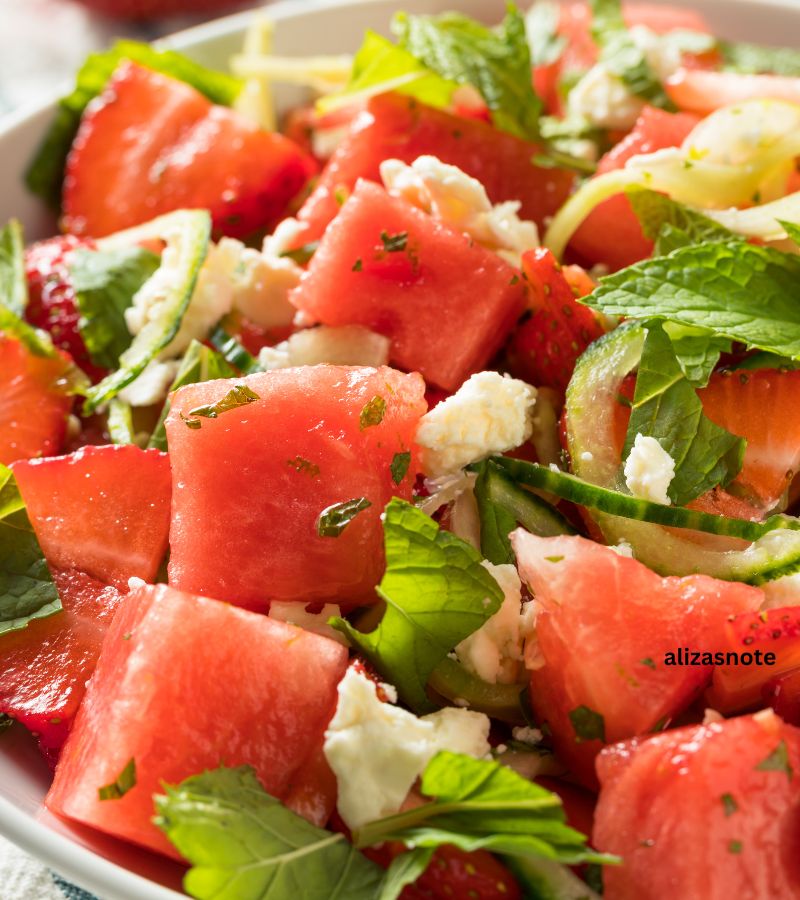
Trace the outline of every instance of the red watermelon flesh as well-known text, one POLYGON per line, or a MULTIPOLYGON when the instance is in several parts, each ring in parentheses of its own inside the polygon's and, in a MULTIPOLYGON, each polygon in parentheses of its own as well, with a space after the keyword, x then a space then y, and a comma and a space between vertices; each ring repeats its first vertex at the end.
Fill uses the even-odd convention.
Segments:
POLYGON ((321 365, 260 373, 243 378, 210 382, 183 387, 173 397, 167 426, 174 485, 169 578, 173 586, 263 612, 272 600, 308 602, 333 601, 349 609, 375 600, 374 587, 382 576, 384 564, 381 512, 393 495, 409 500, 418 462, 415 435, 419 418, 426 410, 423 379, 392 370, 321 365), (318 536, 317 518, 329 506, 365 497, 372 505, 360 511, 337 537, 318 536), (186 426, 192 409, 219 401, 239 384, 248 387, 259 399, 211 418, 198 419, 199 429, 186 426), (407 474, 395 485, 390 469, 396 454, 410 454, 407 474))
MULTIPOLYGON (((154 813, 152 795, 161 791, 161 782, 176 784, 188 776, 220 766, 252 765, 266 790, 281 800, 293 795, 297 784, 307 783, 306 765, 313 757, 335 707, 337 686, 347 666, 347 650, 332 640, 214 600, 193 596, 163 585, 141 587, 128 596, 115 616, 77 720, 63 751, 46 804, 52 812, 172 856, 178 854, 151 820, 154 813), (100 801, 97 789, 114 782, 132 759, 135 763, 136 785, 119 799, 100 801)), ((315 804, 298 805, 303 813, 314 808, 315 824, 322 824, 333 806, 333 795, 315 804)))
POLYGON ((166 552, 169 528, 171 481, 168 455, 155 450, 142 450, 132 445, 86 446, 66 456, 18 462, 12 468, 37 537, 50 567, 79 570, 103 582, 127 590, 128 579, 133 576, 152 581, 166 552))
POLYGON ((421 372, 426 379, 442 389, 455 390, 473 372, 486 366, 524 310, 525 289, 517 272, 494 253, 474 243, 468 237, 440 223, 402 199, 390 196, 379 186, 362 180, 325 234, 300 285, 293 291, 292 302, 309 316, 328 325, 360 324, 391 338, 390 362, 403 369, 421 372), (386 252, 387 240, 403 244, 400 250, 386 252))

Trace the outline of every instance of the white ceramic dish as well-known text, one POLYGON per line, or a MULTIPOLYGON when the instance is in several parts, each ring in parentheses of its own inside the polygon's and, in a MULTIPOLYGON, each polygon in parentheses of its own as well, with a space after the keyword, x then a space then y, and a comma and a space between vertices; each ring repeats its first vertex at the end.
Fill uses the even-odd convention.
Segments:
MULTIPOLYGON (((51 776, 31 740, 18 727, 0 737, 0 832, 76 883, 106 900, 173 900, 184 895, 179 892, 182 869, 169 861, 92 831, 57 820, 41 807, 51 776)), ((275 52, 290 55, 349 52, 357 48, 365 27, 385 32, 392 15, 399 7, 412 12, 437 12, 455 8, 490 22, 500 19, 506 0, 348 0, 285 0, 269 7, 269 17, 276 23, 275 52)), ((46 237, 54 232, 54 222, 37 200, 25 192, 21 176, 52 114, 52 102, 0 120, 0 223, 14 216, 23 220, 28 240, 46 237)), ((800 34, 800 0, 683 0, 682 4, 702 10, 717 33, 727 38, 779 45, 800 34)), ((229 57, 240 48, 244 30, 253 14, 250 10, 179 34, 165 42, 212 67, 225 68, 229 57)), ((277 99, 285 107, 302 99, 295 91, 284 91, 277 99)))

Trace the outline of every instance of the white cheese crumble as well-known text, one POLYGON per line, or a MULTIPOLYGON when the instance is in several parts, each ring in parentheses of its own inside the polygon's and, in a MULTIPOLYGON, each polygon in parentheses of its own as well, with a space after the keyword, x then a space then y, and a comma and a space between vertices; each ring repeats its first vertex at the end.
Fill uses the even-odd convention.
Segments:
POLYGON ((156 404, 163 400, 178 371, 179 362, 174 360, 162 361, 152 360, 145 368, 136 379, 119 392, 119 398, 133 407, 144 407, 156 404))
POLYGON ((536 389, 520 380, 489 371, 473 374, 455 394, 440 403, 423 416, 418 427, 416 439, 422 450, 422 464, 425 474, 434 478, 448 474, 495 453, 500 453, 521 446, 532 434, 532 412, 536 397, 536 389))
POLYGON ((667 492, 675 473, 675 462, 668 452, 662 448, 657 439, 638 433, 624 467, 624 475, 628 489, 635 497, 666 505, 672 504, 667 492))
POLYGON ((274 601, 270 604, 269 613, 270 618, 296 626, 308 631, 327 637, 344 645, 348 645, 347 641, 342 634, 326 623, 332 617, 337 617, 341 615, 341 610, 337 604, 325 604, 318 613, 312 613, 307 611, 306 605, 296 602, 282 602, 274 601))
POLYGON ((484 560, 483 565, 489 571, 503 591, 504 596, 500 609, 477 630, 470 635, 456 647, 457 658, 469 670, 485 681, 491 683, 511 684, 517 681, 523 658, 524 642, 532 630, 533 603, 522 604, 521 595, 521 582, 515 566, 508 564, 496 565, 484 560))
POLYGON ((609 548, 620 556, 627 558, 634 558, 633 548, 630 543, 622 539, 615 545, 609 545, 609 548))
POLYGON ((389 193, 402 198, 444 224, 467 234, 483 246, 495 252, 512 265, 520 266, 522 252, 539 245, 539 235, 535 223, 519 218, 520 201, 510 201, 493 205, 481 183, 455 166, 444 163, 434 156, 425 155, 416 159, 410 166, 396 159, 382 161, 380 168, 381 177, 389 193))
POLYGON ((532 745, 536 745, 542 742, 543 738, 543 732, 537 728, 525 726, 512 727, 512 736, 513 740, 523 743, 532 745))
POLYGON ((265 347, 259 353, 259 363, 265 369, 270 370, 298 366, 323 364, 379 367, 387 364, 389 359, 390 339, 359 325, 342 326, 320 326, 299 331, 274 347, 265 347))
POLYGON ((767 609, 794 606, 800 606, 800 573, 794 573, 759 585, 764 592, 766 599, 763 608, 767 609))
POLYGON ((339 685, 336 712, 325 734, 324 753, 337 778, 338 794, 337 809, 349 828, 354 829, 399 810, 414 783, 432 757, 442 749, 482 758, 489 752, 488 736, 490 724, 488 717, 483 714, 461 709, 447 708, 420 718, 403 709, 378 699, 376 684, 350 667, 339 685))

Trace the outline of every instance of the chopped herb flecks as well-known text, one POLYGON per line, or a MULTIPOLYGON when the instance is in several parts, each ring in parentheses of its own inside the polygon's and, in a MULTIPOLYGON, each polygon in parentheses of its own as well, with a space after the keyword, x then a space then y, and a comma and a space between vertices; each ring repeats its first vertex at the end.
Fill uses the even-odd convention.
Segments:
POLYGON ((656 669, 656 665, 653 659, 649 657, 640 660, 641 664, 646 666, 654 670, 656 669))
POLYGON ((782 739, 775 749, 760 763, 754 768, 761 771, 777 771, 785 773, 788 779, 792 781, 793 775, 793 770, 789 761, 788 754, 788 749, 785 741, 782 739))
POLYGON ((363 267, 363 263, 361 258, 358 258, 355 262, 352 267, 352 272, 358 272, 362 271, 363 267))
POLYGON ((373 504, 366 498, 362 497, 329 506, 320 513, 317 522, 317 532, 320 537, 338 537, 354 518, 359 513, 373 504))
POLYGON ((360 414, 360 430, 379 425, 382 421, 384 417, 386 409, 386 401, 381 395, 375 395, 363 407, 360 414))
POLYGON ((293 468, 298 472, 308 474, 310 478, 315 478, 319 476, 320 472, 319 466, 300 456, 297 456, 293 459, 287 460, 287 465, 293 468))
POLYGON ((380 237, 384 251, 388 253, 401 252, 407 249, 408 242, 408 232, 400 232, 394 235, 390 235, 387 231, 382 231, 380 237))
POLYGON ((728 851, 733 854, 741 854, 743 846, 741 841, 737 840, 731 840, 728 844, 728 851))
POLYGON ((605 741, 605 729, 603 716, 584 705, 582 705, 570 711, 569 717, 574 729, 577 742, 596 740, 605 741))
POLYGON ((137 782, 136 773, 135 759, 131 758, 121 772, 114 782, 98 789, 98 796, 100 801, 119 799, 134 787, 135 787, 137 782))
POLYGON ((259 395, 244 384, 235 386, 222 398, 213 404, 193 408, 186 417, 181 412, 181 417, 187 426, 194 429, 201 428, 201 423, 197 417, 213 419, 226 412, 248 404, 260 399, 259 395))
POLYGON ((735 813, 738 809, 738 805, 733 797, 730 793, 726 793, 721 796, 721 800, 726 817, 727 817, 735 813))
POLYGON ((408 451, 394 454, 390 467, 392 480, 395 485, 399 485, 403 480, 407 474, 411 459, 411 453, 408 451))

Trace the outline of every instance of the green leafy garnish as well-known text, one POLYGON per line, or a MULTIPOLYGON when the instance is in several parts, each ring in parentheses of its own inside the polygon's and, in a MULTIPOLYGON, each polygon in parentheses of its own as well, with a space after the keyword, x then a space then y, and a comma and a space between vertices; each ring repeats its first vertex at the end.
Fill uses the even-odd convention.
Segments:
POLYGON ((769 73, 787 76, 800 76, 800 51, 787 47, 773 47, 741 42, 731 42, 723 41, 718 44, 723 58, 724 69, 746 74, 769 73))
POLYGON ((560 7, 558 3, 547 0, 537 0, 526 14, 526 30, 530 49, 532 66, 538 66, 549 65, 556 62, 562 55, 568 44, 567 38, 559 34, 558 29, 560 18, 560 7))
POLYGON ((349 844, 343 835, 318 828, 287 808, 264 790, 250 767, 221 768, 188 778, 178 786, 166 786, 166 795, 155 796, 156 823, 191 866, 184 879, 186 893, 200 900, 282 900, 293 897, 309 900, 374 900, 378 893, 384 872, 349 844))
POLYGON ((430 848, 414 848, 399 855, 392 861, 385 874, 381 888, 376 900, 395 900, 401 895, 404 888, 414 883, 420 877, 430 864, 434 850, 430 848))
POLYGON ((94 364, 107 369, 115 369, 121 355, 130 346, 132 339, 125 322, 124 312, 131 306, 134 295, 159 267, 160 261, 157 255, 141 247, 127 247, 105 251, 80 248, 74 252, 70 266, 70 276, 75 293, 75 302, 80 315, 78 329, 94 364))
POLYGON ((408 241, 408 232, 406 231, 397 233, 392 235, 385 231, 381 231, 380 237, 385 253, 403 252, 406 249, 408 241))
POLYGON ((365 404, 360 413, 359 420, 359 426, 361 430, 379 425, 383 420, 386 409, 386 401, 381 395, 375 395, 365 404))
POLYGON ((100 801, 114 800, 119 799, 136 786, 137 780, 135 759, 131 758, 120 773, 118 777, 113 782, 98 789, 98 797, 100 801))
POLYGON ((293 459, 287 460, 287 465, 294 469, 300 473, 307 474, 311 479, 319 477, 320 471, 319 466, 300 456, 297 456, 293 459))
POLYGON ((17 316, 23 316, 28 299, 24 257, 24 244, 22 227, 19 221, 12 219, 7 225, 0 230, 0 306, 4 307, 17 316))
POLYGON ((231 335, 220 325, 212 333, 209 339, 210 343, 217 349, 226 362, 237 369, 243 374, 250 374, 263 370, 257 359, 245 348, 237 338, 231 335))
POLYGON ((211 404, 199 406, 192 409, 183 417, 184 422, 191 428, 201 428, 200 418, 215 419, 224 413, 247 405, 260 399, 259 395, 245 384, 239 384, 230 389, 221 399, 211 404))
POLYGON ((432 519, 410 504, 396 498, 387 505, 384 518, 384 537, 386 552, 386 570, 377 592, 387 603, 386 611, 377 629, 367 634, 357 631, 347 620, 335 619, 331 623, 359 648, 382 675, 395 686, 404 702, 417 712, 435 709, 425 691, 430 674, 455 646, 479 627, 499 609, 503 596, 500 588, 481 562, 481 556, 468 544, 446 531, 442 531, 432 519))
POLYGON ((399 452, 394 454, 390 467, 390 471, 393 483, 398 486, 404 479, 408 471, 411 460, 411 454, 409 450, 404 452, 399 452))
POLYGON ((762 761, 755 768, 760 771, 776 771, 785 773, 790 782, 793 777, 793 770, 789 760, 788 749, 785 740, 781 740, 775 749, 762 761))
POLYGON ((359 513, 372 505, 368 498, 363 497, 353 499, 329 506, 322 511, 317 520, 317 532, 320 537, 338 537, 359 513))
POLYGON ((710 331, 719 336, 790 358, 800 358, 800 306, 797 302, 797 286, 800 281, 800 257, 770 248, 737 241, 706 243, 679 248, 667 256, 645 260, 602 279, 594 292, 580 301, 607 314, 636 318, 665 319, 710 331))
MULTIPOLYGON (((237 373, 226 361, 221 354, 194 339, 189 346, 169 390, 169 395, 184 385, 220 379, 234 378, 237 373)), ((170 409, 170 401, 169 396, 164 404, 160 417, 150 439, 148 447, 166 451, 168 447, 164 423, 170 409)))
POLYGON ((613 863, 619 860, 587 848, 585 836, 566 825, 562 803, 558 796, 497 762, 478 759, 442 750, 429 762, 421 779, 420 792, 432 802, 365 825, 352 834, 357 847, 371 846, 385 841, 399 840, 416 848, 433 848, 448 843, 468 852, 481 849, 512 856, 532 856, 573 864, 590 861, 613 863))
POLYGON ((786 232, 788 237, 797 245, 800 247, 800 225, 783 220, 778 220, 779 224, 783 227, 786 232))
POLYGON ((450 82, 474 87, 486 103, 496 127, 522 138, 535 138, 538 134, 538 121, 542 104, 532 88, 530 51, 523 17, 513 3, 508 3, 505 19, 496 28, 489 28, 460 13, 444 13, 437 16, 414 16, 399 12, 391 25, 401 47, 431 70, 450 82))
POLYGON ((671 341, 659 323, 650 323, 641 356, 622 459, 626 460, 632 449, 637 434, 655 438, 675 462, 675 472, 666 492, 674 504, 682 507, 718 485, 726 486, 741 470, 746 443, 743 438, 733 435, 710 420, 703 412, 702 404, 694 388, 686 377, 676 357, 671 341))
POLYGON ((569 712, 569 718, 573 726, 577 742, 596 740, 605 741, 605 728, 603 715, 582 704, 569 712))
POLYGON ((26 173, 26 182, 30 190, 45 200, 54 208, 58 208, 66 158, 77 132, 82 114, 89 102, 101 93, 120 62, 127 59, 185 82, 204 94, 213 103, 230 106, 241 89, 242 82, 227 74, 207 69, 180 53, 170 50, 156 50, 151 45, 122 39, 107 51, 90 54, 77 74, 75 87, 71 93, 59 100, 55 117, 26 173))
POLYGON ((738 811, 738 805, 733 795, 729 793, 726 793, 721 796, 721 800, 726 818, 738 811))
POLYGON ((47 617, 61 610, 62 606, 39 543, 27 514, 25 505, 10 469, 0 463, 0 635, 25 628, 34 619, 47 617))
POLYGON ((702 387, 706 385, 722 353, 731 352, 732 344, 730 340, 716 335, 706 329, 685 326, 667 321, 663 327, 672 342, 672 347, 679 364, 689 382, 695 387, 702 387))
POLYGON ((728 844, 728 851, 733 854, 740 854, 743 848, 743 843, 739 840, 731 840, 728 844))

